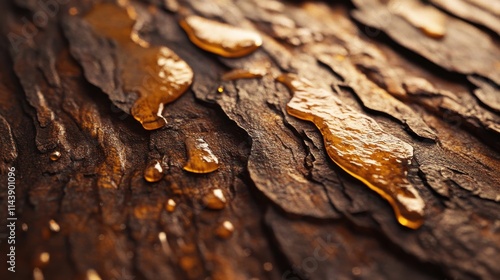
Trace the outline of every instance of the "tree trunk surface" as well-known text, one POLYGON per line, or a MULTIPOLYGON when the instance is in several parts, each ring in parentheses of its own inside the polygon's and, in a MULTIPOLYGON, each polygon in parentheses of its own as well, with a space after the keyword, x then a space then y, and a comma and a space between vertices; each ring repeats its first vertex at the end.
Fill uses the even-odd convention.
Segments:
POLYGON ((1 256, 2 264, 1 279, 393 279, 500 279, 500 84, 499 11, 495 1, 427 1, 417 6, 438 14, 446 34, 436 39, 407 19, 421 10, 408 10, 416 1, 353 0, 349 1, 154 0, 130 3, 136 8, 136 31, 148 44, 170 48, 194 70, 194 81, 190 88, 174 102, 164 105, 163 116, 168 122, 162 129, 146 130, 128 113, 138 94, 122 92, 123 72, 144 73, 144 69, 127 68, 120 60, 118 43, 95 30, 84 16, 95 9, 98 1, 40 0, 0 2, 1 35, 0 88, 1 256), (323 137, 314 124, 291 116, 285 108, 294 94, 274 77, 289 72, 306 79, 318 90, 326 90, 357 112, 374 120, 385 132, 413 146, 413 157, 407 177, 425 202, 423 225, 416 230, 399 225, 390 203, 336 165, 327 155, 323 137), (252 54, 238 58, 223 58, 195 46, 178 23, 186 12, 260 33, 264 44, 252 54), (221 164, 217 171, 205 174, 193 174, 182 169, 188 161, 187 141, 202 138, 221 164), (230 70, 266 68, 269 73, 258 78, 227 80, 220 78, 230 70), (163 168, 163 178, 154 184, 144 180, 144 170, 156 159, 163 168), (10 177, 15 177, 15 212, 6 211, 13 195, 7 190, 10 177), (226 201, 207 202, 214 190, 220 190, 226 201), (15 249, 15 272, 7 271, 10 250, 15 249), (16 223, 14 245, 7 225, 16 223))

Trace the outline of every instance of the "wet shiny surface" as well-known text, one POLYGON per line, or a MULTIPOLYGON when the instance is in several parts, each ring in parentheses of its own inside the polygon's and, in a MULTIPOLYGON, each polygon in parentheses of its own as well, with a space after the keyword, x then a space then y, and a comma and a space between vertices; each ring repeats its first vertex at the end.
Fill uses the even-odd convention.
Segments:
POLYGON ((61 153, 59 151, 55 151, 51 153, 50 156, 50 160, 52 161, 56 161, 61 157, 61 153))
POLYGON ((86 21, 93 27, 94 31, 100 35, 114 40, 117 44, 117 50, 116 55, 122 70, 120 74, 123 82, 123 90, 127 93, 139 95, 131 109, 131 113, 135 119, 139 121, 146 130, 153 130, 163 127, 167 122, 162 115, 164 105, 174 101, 188 89, 193 79, 193 72, 187 63, 180 58, 171 50, 165 47, 151 46, 139 36, 138 32, 134 28, 136 16, 134 8, 128 5, 124 7, 112 4, 98 4, 90 13, 85 16, 86 21))
POLYGON ((101 280, 101 278, 97 272, 93 269, 89 269, 86 274, 88 280, 101 280))
POLYGON ((266 69, 253 69, 249 70, 243 69, 236 69, 226 73, 222 76, 222 80, 228 81, 231 80, 243 79, 260 78, 267 74, 267 73, 266 69))
POLYGON ((215 232, 218 237, 223 239, 227 239, 231 237, 234 231, 234 225, 229 221, 225 221, 220 225, 218 226, 215 232))
POLYGON ((144 179, 149 182, 156 182, 160 181, 163 177, 163 169, 159 161, 158 160, 154 160, 148 164, 144 171, 144 179))
POLYGON ((184 166, 184 170, 195 173, 209 173, 215 171, 219 168, 219 162, 218 158, 214 155, 208 144, 201 138, 187 138, 185 143, 188 155, 188 163, 184 166))
POLYGON ((54 220, 50 220, 49 223, 49 229, 53 232, 59 232, 60 230, 60 225, 54 220))
POLYGON ((216 210, 220 210, 225 208, 226 204, 226 199, 221 189, 214 189, 203 197, 203 204, 209 209, 216 210))
POLYGON ((319 129, 323 136, 328 155, 337 165, 354 177, 361 181, 388 201, 392 206, 400 224, 410 228, 417 229, 423 222, 423 216, 425 204, 415 189, 407 179, 408 167, 413 156, 413 149, 410 145, 391 135, 384 132, 374 120, 357 112, 345 105, 331 93, 321 89, 316 88, 307 81, 292 74, 278 76, 277 80, 286 85, 295 95, 287 105, 287 112, 294 117, 313 122, 319 129))
POLYGON ((193 43, 202 49, 224 57, 229 57, 231 58, 244 56, 253 52, 262 45, 262 39, 258 33, 252 31, 239 28, 212 20, 197 16, 191 15, 180 20, 180 24, 186 32, 193 43))
POLYGON ((167 203, 165 207, 168 212, 171 213, 175 211, 177 204, 173 199, 168 199, 167 203))

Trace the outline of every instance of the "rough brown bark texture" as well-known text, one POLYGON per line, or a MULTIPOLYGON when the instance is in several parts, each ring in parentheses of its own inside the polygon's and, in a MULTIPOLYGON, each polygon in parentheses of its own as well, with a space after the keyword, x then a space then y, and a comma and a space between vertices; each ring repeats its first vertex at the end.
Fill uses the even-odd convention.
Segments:
MULTIPOLYGON (((1 204, 0 221, 7 221, 7 169, 16 167, 16 273, 9 272, 2 266, 0 279, 29 279, 42 273, 45 279, 86 279, 92 269, 103 279, 496 279, 500 276, 500 90, 499 13, 494 1, 429 1, 446 16, 446 35, 440 39, 430 38, 402 18, 383 0, 327 2, 215 0, 150 1, 133 2, 143 23, 139 34, 152 44, 169 47, 190 65, 196 75, 192 87, 179 99, 165 107, 166 128, 148 132, 115 102, 114 90, 120 85, 120 65, 114 57, 114 42, 98 36, 82 18, 97 1, 32 1, 1 1, 0 140, 1 204), (232 69, 250 69, 268 64, 270 73, 295 73, 338 96, 342 102, 375 119, 385 131, 413 145, 414 159, 408 176, 426 203, 425 220, 421 228, 412 231, 398 224, 389 203, 335 165, 326 154, 321 133, 312 124, 287 115, 286 106, 292 94, 269 74, 261 78, 222 81, 220 76, 232 69), (185 11, 262 33, 264 45, 250 56, 226 60, 194 47, 178 24, 180 6, 185 11), (202 136, 222 163, 218 171, 198 176, 182 169, 187 160, 185 138, 202 136), (164 179, 150 184, 142 178, 146 165, 156 158, 166 167, 164 179), (214 188, 221 189, 228 201, 223 210, 206 209, 202 198, 214 188), (229 239, 216 237, 216 229, 227 219, 236 229, 229 239), (168 198, 178 203, 173 213, 166 209, 168 198), (50 219, 60 224, 60 231, 49 230, 50 219), (39 261, 42 251, 51 254, 48 262, 39 261), (53 151, 62 153, 58 161, 49 160, 53 151), (77 8, 79 14, 71 17, 67 10, 77 8), (159 239, 160 232, 166 233, 166 244, 159 239)), ((8 247, 3 233, 0 248, 3 265, 8 247)), ((136 98, 125 94, 121 99, 136 98)))

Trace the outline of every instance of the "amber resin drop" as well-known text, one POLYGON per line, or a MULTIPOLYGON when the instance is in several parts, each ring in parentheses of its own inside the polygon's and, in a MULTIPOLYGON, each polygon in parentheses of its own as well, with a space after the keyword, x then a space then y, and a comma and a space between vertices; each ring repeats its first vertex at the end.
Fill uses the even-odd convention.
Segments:
POLYGON ((33 270, 33 279, 36 280, 44 280, 44 278, 43 273, 41 269, 37 267, 36 266, 33 270))
POLYGON ((163 177, 163 169, 159 161, 158 160, 154 160, 150 163, 149 163, 144 171, 144 179, 149 182, 156 182, 160 181, 163 177))
POLYGON ((446 33, 446 29, 445 25, 446 21, 446 17, 434 7, 423 5, 420 1, 410 0, 398 0, 396 1, 392 0, 390 5, 392 5, 395 13, 423 32, 427 36, 438 39, 444 37, 446 33))
POLYGON ((87 275, 87 280, 101 280, 101 278, 97 272, 93 269, 88 269, 86 273, 87 274, 86 277, 87 275))
POLYGON ((186 32, 193 43, 202 49, 224 57, 232 58, 245 56, 253 52, 262 45, 262 37, 256 32, 239 28, 230 25, 193 15, 189 15, 180 20, 180 25, 186 32))
POLYGON ((168 212, 171 213, 175 211, 177 203, 172 199, 168 199, 167 203, 165 207, 168 212))
POLYGON ((60 225, 54 220, 50 220, 49 223, 49 229, 53 232, 59 232, 60 230, 60 225))
POLYGON ((249 70, 241 69, 237 69, 229 71, 222 76, 222 80, 228 81, 230 80, 245 79, 260 78, 266 75, 267 73, 266 69, 253 69, 249 70))
POLYGON ((326 149, 329 156, 335 163, 352 176, 358 179, 380 195, 392 205, 398 221, 404 226, 414 229, 418 228, 423 222, 424 202, 416 190, 407 179, 408 167, 413 156, 413 148, 408 144, 382 130, 375 120, 357 112, 344 104, 330 92, 316 88, 307 81, 292 74, 280 75, 277 80, 285 84, 295 95, 287 105, 287 110, 289 114, 301 119, 313 122, 319 129, 323 136, 326 149))
POLYGON ((137 30, 133 29, 137 15, 133 7, 126 4, 124 8, 107 2, 96 6, 85 18, 97 34, 114 40, 117 44, 116 56, 121 68, 121 76, 123 91, 127 93, 136 93, 138 97, 131 109, 132 116, 141 123, 146 130, 153 130, 163 127, 167 122, 161 114, 165 105, 172 102, 182 95, 189 87, 193 80, 193 72, 189 65, 168 48, 159 46, 151 46, 139 36, 137 30))
POLYGON ((39 262, 40 260, 41 264, 47 264, 50 260, 50 254, 47 252, 42 252, 39 257, 39 262))
POLYGON ((232 223, 229 221, 224 221, 222 224, 217 227, 215 232, 217 236, 223 239, 227 239, 231 237, 234 231, 234 227, 232 223))
POLYGON ((218 158, 214 155, 209 146, 202 138, 187 138, 186 141, 186 146, 188 154, 188 163, 184 166, 184 170, 195 173, 209 173, 214 171, 219 168, 219 162, 218 158))
POLYGON ((203 197, 203 204, 208 208, 214 210, 220 210, 226 207, 226 199, 221 189, 214 189, 203 197))
POLYGON ((59 151, 55 151, 51 153, 50 156, 50 160, 52 161, 56 161, 61 157, 61 153, 59 151))

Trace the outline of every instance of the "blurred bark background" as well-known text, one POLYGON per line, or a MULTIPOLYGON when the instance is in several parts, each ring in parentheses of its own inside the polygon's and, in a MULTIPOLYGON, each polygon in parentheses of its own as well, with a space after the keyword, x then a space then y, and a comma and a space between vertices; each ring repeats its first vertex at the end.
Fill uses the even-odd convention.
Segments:
MULTIPOLYGON (((134 2, 141 25, 138 32, 149 43, 170 48, 191 66, 195 75, 193 86, 178 100, 165 106, 166 128, 147 132, 135 119, 115 106, 104 92, 122 84, 119 65, 114 56, 115 43, 97 34, 81 19, 98 1, 42 0, 1 0, 0 120, 1 222, 7 220, 7 168, 15 165, 17 203, 16 274, 2 270, 0 279, 110 279, 402 279, 498 279, 500 252, 500 91, 499 8, 496 1, 463 0, 422 2, 370 0, 365 1, 161 0, 134 2), (220 76, 232 69, 251 69, 264 66, 281 73, 295 73, 338 96, 342 102, 375 119, 384 130, 414 146, 414 160, 408 176, 426 203, 424 226, 414 231, 398 225, 389 203, 336 166, 326 155, 322 137, 313 124, 288 116, 285 108, 292 94, 269 75, 256 79, 222 81, 220 76), (233 59, 221 58, 194 47, 178 24, 180 10, 262 33, 264 45, 248 57, 233 59), (182 169, 187 160, 185 139, 202 137, 222 163, 218 171, 206 175, 191 174, 182 169), (142 179, 145 167, 155 158, 163 164, 165 177, 155 184, 142 179), (438 35, 431 33, 433 26, 417 26, 408 18, 421 10, 438 18, 438 35), (227 201, 219 211, 207 208, 204 199, 213 189, 220 189, 227 201), (217 233, 225 220, 234 224, 234 232, 222 239, 217 233), (177 203, 174 210, 169 209, 169 198, 177 203)), ((3 234, 0 258, 5 265, 7 245, 3 234)))

